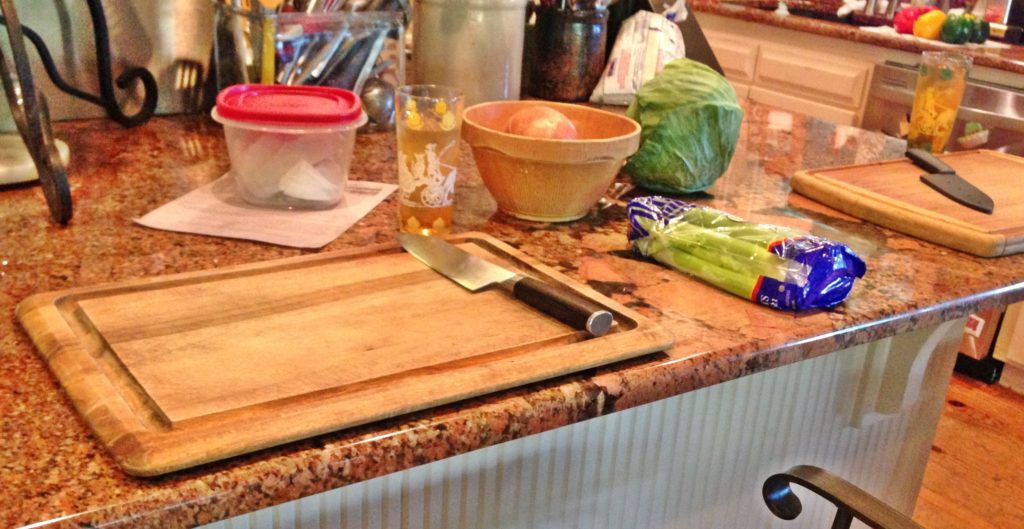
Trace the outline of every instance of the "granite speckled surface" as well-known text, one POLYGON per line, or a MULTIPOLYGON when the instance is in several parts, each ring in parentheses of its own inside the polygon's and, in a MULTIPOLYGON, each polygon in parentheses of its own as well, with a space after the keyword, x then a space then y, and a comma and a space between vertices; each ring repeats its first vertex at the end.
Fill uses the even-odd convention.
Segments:
MULTIPOLYGON (((742 138, 729 172, 698 200, 750 219, 798 227, 848 243, 867 260, 869 271, 846 303, 833 310, 790 314, 761 307, 634 256, 628 249, 622 204, 593 212, 580 222, 556 225, 521 222, 498 212, 466 155, 456 192, 456 228, 485 231, 662 323, 676 335, 676 346, 668 352, 275 448, 158 478, 133 478, 122 473, 90 434, 14 317, 15 304, 29 294, 123 279, 196 270, 295 255, 303 251, 250 242, 157 231, 134 225, 130 220, 220 175, 228 168, 220 128, 204 118, 162 118, 128 131, 106 120, 58 124, 56 135, 70 143, 75 218, 67 229, 50 225, 39 187, 25 186, 0 190, 0 474, 0 527, 55 520, 53 526, 156 527, 177 528, 210 522, 776 367, 1024 298, 1024 255, 988 260, 948 250, 852 219, 789 193, 787 177, 800 168, 899 157, 903 142, 757 105, 748 105, 742 138)), ((352 178, 396 181, 393 136, 378 134, 359 137, 352 178)), ((396 232, 396 204, 393 196, 323 251, 389 242, 396 232)))
MULTIPOLYGON (((694 11, 707 13, 840 39, 915 53, 931 50, 950 51, 948 46, 860 30, 857 26, 795 15, 785 16, 778 16, 773 13, 775 2, 752 2, 724 3, 717 0, 698 0, 688 3, 694 11)), ((1005 49, 988 49, 964 46, 956 50, 972 56, 974 65, 988 67, 1018 73, 1024 73, 1024 46, 1015 45, 1005 49)))

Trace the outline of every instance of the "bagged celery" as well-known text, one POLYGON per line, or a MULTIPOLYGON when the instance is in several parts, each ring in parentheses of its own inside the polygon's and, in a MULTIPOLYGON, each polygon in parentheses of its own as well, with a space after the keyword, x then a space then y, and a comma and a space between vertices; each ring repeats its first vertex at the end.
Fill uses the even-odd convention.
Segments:
POLYGON ((636 251, 671 267, 688 273, 726 291, 776 309, 789 310, 831 307, 845 300, 853 286, 854 279, 863 276, 866 270, 864 262, 845 245, 788 228, 751 223, 717 210, 666 197, 648 196, 630 200, 627 209, 631 225, 630 238, 636 251))

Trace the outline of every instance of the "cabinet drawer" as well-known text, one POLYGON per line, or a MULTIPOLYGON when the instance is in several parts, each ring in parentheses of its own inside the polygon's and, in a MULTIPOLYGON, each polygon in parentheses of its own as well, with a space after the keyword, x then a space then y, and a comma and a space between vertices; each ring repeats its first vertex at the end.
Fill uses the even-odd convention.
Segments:
POLYGON ((828 54, 811 52, 798 48, 774 44, 760 45, 754 85, 773 91, 788 94, 834 106, 851 109, 859 109, 864 98, 871 70, 871 65, 828 54))
POLYGON ((759 86, 752 86, 749 90, 749 100, 773 106, 780 109, 831 121, 841 125, 857 125, 857 115, 855 110, 838 107, 807 100, 788 94, 765 89, 759 86))
POLYGON ((704 30, 705 35, 728 80, 747 85, 753 83, 757 61, 758 42, 752 39, 748 39, 716 31, 704 30))

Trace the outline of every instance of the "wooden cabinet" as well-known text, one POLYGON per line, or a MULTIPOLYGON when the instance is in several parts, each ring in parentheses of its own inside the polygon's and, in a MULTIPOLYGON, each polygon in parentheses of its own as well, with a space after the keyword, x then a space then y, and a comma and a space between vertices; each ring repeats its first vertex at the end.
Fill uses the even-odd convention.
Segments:
POLYGON ((858 109, 863 103, 873 65, 845 59, 828 54, 777 44, 760 45, 754 84, 767 89, 841 108, 858 109))
POLYGON ((759 43, 754 39, 737 36, 722 32, 710 30, 705 30, 705 34, 727 78, 736 91, 738 97, 745 98, 749 96, 750 87, 753 83, 757 64, 759 43))
POLYGON ((759 86, 754 86, 749 89, 748 98, 752 101, 769 105, 785 110, 829 120, 842 125, 857 125, 859 121, 858 109, 848 109, 821 103, 788 93, 763 88, 759 86))
POLYGON ((993 356, 1005 364, 998 383, 1020 393, 1024 393, 1024 302, 1019 302, 1008 307, 1001 323, 993 350, 993 356))
POLYGON ((822 51, 766 39, 747 37, 721 28, 705 29, 705 34, 728 79, 736 90, 738 96, 792 111, 834 121, 846 125, 859 125, 874 63, 845 57, 832 51, 822 51))
POLYGON ((1024 302, 1011 305, 1007 308, 994 349, 994 356, 998 359, 1014 366, 1019 369, 1024 369, 1024 302))
MULTIPOLYGON (((697 18, 729 81, 738 88, 741 96, 804 114, 858 126, 862 122, 875 64, 890 61, 911 66, 920 60, 920 53, 872 45, 841 38, 769 25, 701 11, 695 8, 692 13, 697 18)), ((972 79, 1024 89, 1022 76, 1014 72, 975 65, 971 71, 972 79)))

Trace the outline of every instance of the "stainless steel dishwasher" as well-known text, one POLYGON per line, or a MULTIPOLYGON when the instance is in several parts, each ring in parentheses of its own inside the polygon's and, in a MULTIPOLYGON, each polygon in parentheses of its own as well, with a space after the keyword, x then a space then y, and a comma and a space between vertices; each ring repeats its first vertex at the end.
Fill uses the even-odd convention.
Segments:
MULTIPOLYGON (((1000 85, 969 79, 951 138, 946 147, 950 151, 964 150, 972 147, 964 147, 956 140, 963 135, 964 125, 969 122, 977 122, 990 131, 988 141, 977 148, 987 148, 1024 156, 1024 89, 1000 85)), ((881 131, 892 136, 905 137, 912 107, 917 76, 917 66, 891 62, 875 65, 874 75, 862 124, 864 129, 881 131)))

